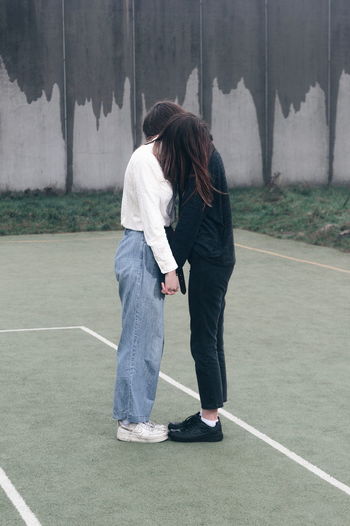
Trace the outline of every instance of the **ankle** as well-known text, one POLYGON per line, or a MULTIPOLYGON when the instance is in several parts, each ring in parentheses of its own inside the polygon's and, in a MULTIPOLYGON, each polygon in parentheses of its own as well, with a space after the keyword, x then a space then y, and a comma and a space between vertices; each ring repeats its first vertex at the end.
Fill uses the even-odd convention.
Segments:
POLYGON ((207 425, 207 426, 211 427, 215 427, 218 421, 219 420, 211 420, 207 419, 202 416, 201 419, 201 421, 207 425))
POLYGON ((207 420, 214 421, 215 423, 218 419, 218 409, 210 410, 202 409, 200 413, 201 417, 207 420))

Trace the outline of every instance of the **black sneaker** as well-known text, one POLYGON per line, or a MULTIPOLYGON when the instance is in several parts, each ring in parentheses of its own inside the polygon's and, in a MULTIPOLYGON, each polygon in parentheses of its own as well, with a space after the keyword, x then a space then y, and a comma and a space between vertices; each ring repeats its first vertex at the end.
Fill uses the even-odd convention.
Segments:
POLYGON ((185 428, 193 422, 191 421, 195 421, 200 420, 200 414, 198 411, 197 413, 186 418, 184 421, 175 423, 170 422, 168 425, 168 429, 171 430, 178 430, 184 428, 185 428))
POLYGON ((220 420, 216 423, 215 427, 211 427, 206 424, 199 418, 191 420, 193 421, 185 427, 178 429, 170 429, 168 435, 171 440, 181 442, 214 442, 221 441, 223 437, 222 429, 220 420))

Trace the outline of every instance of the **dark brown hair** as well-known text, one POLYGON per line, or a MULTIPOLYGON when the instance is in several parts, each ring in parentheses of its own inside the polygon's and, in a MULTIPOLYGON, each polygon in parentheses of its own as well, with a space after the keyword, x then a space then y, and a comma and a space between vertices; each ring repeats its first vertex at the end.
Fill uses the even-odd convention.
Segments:
POLYGON ((143 132, 146 137, 153 137, 157 135, 164 129, 168 122, 171 117, 176 114, 185 113, 185 110, 180 106, 174 102, 164 100, 166 101, 160 101, 154 104, 147 114, 143 122, 143 132))
POLYGON ((191 176, 195 178, 195 189, 198 193, 206 205, 210 206, 213 198, 213 188, 208 170, 208 164, 210 152, 212 147, 210 133, 206 123, 191 113, 187 112, 175 115, 169 120, 167 125, 156 140, 156 153, 163 171, 165 178, 171 183, 174 190, 174 195, 179 194, 180 200, 191 176))

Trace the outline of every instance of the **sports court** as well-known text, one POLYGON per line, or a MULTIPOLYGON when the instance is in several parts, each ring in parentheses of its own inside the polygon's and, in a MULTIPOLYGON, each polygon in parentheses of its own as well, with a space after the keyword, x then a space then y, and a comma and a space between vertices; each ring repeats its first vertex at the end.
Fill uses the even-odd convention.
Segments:
MULTIPOLYGON (((349 411, 350 389, 350 266, 349 255, 333 250, 236 230, 237 265, 230 283, 225 321, 229 398, 222 418, 225 441, 212 444, 182 444, 168 441, 160 444, 129 444, 116 441, 111 413, 115 367, 115 351, 120 325, 120 308, 112 263, 120 232, 64 234, 8 237, 0 239, 0 341, 1 355, 0 402, 1 406, 0 491, 0 526, 56 526, 177 525, 279 526, 284 525, 346 526, 350 524, 350 432, 349 411)), ((198 410, 194 369, 188 346, 189 333, 186 297, 179 295, 166 298, 166 344, 153 419, 165 424, 170 419, 181 419, 198 410)))

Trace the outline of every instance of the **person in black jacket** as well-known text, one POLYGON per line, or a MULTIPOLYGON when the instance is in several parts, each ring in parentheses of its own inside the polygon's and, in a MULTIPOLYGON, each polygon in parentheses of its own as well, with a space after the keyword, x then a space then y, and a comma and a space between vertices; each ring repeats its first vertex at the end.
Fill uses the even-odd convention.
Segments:
POLYGON ((223 338, 223 322, 226 292, 235 261, 231 212, 224 168, 220 155, 213 146, 207 125, 197 117, 191 114, 179 114, 172 117, 163 131, 155 141, 160 144, 159 159, 166 179, 170 181, 180 201, 179 218, 170 246, 180 269, 188 259, 190 266, 189 291, 189 304, 191 324, 191 353, 194 358, 202 411, 177 424, 169 423, 169 436, 172 440, 185 442, 202 441, 220 441, 223 437, 221 423, 218 417, 218 408, 222 407, 227 398, 227 388, 223 338))
MULTIPOLYGON (((191 325, 191 352, 194 359, 202 410, 182 422, 169 424, 169 436, 172 440, 185 442, 222 440, 223 436, 221 423, 218 417, 218 408, 222 407, 227 398, 227 388, 223 336, 223 324, 226 292, 235 261, 231 211, 224 168, 221 157, 213 145, 207 125, 197 117, 183 110, 176 112, 175 106, 167 107, 167 101, 156 104, 157 113, 164 115, 165 110, 173 113, 164 129, 155 139, 156 152, 165 176, 172 184, 175 196, 179 197, 179 215, 176 229, 170 239, 170 246, 180 270, 188 259, 190 266, 189 291, 189 305, 191 325)), ((159 132, 157 116, 151 110, 144 121, 153 123, 148 129, 151 135, 155 135, 159 132)), ((162 293, 168 293, 165 286, 162 293)))

